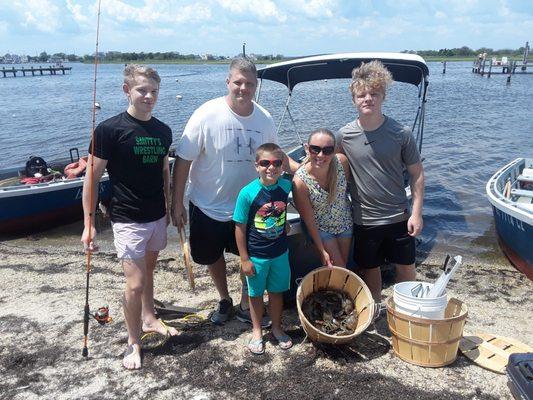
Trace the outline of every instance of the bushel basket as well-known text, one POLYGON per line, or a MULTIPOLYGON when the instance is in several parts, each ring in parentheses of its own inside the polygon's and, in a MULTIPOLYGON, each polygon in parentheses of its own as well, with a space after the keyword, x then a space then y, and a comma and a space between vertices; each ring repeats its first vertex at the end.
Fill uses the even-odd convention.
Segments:
POLYGON ((306 275, 301 282, 298 288, 296 297, 298 314, 303 328, 309 338, 313 341, 334 344, 341 344, 349 342, 364 331, 371 323, 374 311, 374 302, 369 289, 357 275, 348 269, 337 267, 328 268, 323 267, 310 272, 306 275), (327 334, 314 327, 307 319, 302 310, 302 305, 307 296, 321 290, 338 290, 343 292, 353 301, 358 318, 355 332, 349 335, 339 336, 327 334))
POLYGON ((388 325, 392 335, 392 343, 395 354, 403 360, 416 365, 428 367, 441 367, 452 363, 456 359, 459 343, 462 337, 464 326, 468 312, 466 305, 457 299, 453 298, 449 300, 445 312, 444 319, 431 319, 414 317, 397 311, 392 296, 386 301, 387 309, 387 317, 388 325))

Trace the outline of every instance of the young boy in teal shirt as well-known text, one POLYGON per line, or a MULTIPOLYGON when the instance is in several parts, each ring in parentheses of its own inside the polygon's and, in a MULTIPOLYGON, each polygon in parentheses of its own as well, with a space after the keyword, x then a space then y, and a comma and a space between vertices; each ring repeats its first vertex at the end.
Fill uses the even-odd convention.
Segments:
POLYGON ((257 148, 255 165, 259 178, 251 182, 239 192, 233 217, 236 224, 236 240, 240 256, 242 272, 246 277, 249 290, 250 311, 252 320, 253 332, 248 348, 253 354, 264 354, 264 348, 261 324, 264 311, 263 298, 264 291, 267 290, 269 299, 269 312, 272 322, 272 332, 281 349, 288 349, 293 345, 290 337, 282 330, 281 321, 283 306, 283 292, 289 289, 290 281, 290 271, 286 230, 287 199, 291 188, 291 180, 281 177, 283 160, 287 157, 278 145, 271 143, 265 143, 257 148))

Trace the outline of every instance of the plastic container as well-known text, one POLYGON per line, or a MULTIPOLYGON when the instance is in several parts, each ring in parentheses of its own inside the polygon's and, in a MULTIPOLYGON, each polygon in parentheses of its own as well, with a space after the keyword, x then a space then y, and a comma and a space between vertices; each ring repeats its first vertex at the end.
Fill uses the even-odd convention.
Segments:
POLYGON ((520 400, 529 400, 533 399, 533 353, 515 353, 510 356, 506 369, 507 374, 509 379, 508 386, 515 399, 520 400))
POLYGON ((446 292, 442 295, 436 298, 414 297, 411 290, 418 285, 422 285, 422 291, 426 293, 431 290, 433 284, 424 282, 412 281, 398 283, 394 286, 393 297, 395 305, 395 309, 399 312, 413 317, 431 319, 436 320, 444 318, 446 307, 448 302, 446 292))

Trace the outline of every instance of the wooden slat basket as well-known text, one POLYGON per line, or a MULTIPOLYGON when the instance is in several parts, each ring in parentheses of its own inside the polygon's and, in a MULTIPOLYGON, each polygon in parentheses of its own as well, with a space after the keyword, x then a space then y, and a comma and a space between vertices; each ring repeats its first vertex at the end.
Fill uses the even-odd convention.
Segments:
POLYGON ((456 360, 459 343, 461 339, 468 312, 466 304, 454 298, 449 300, 445 312, 445 318, 441 320, 434 320, 415 317, 396 311, 393 298, 389 297, 386 303, 387 307, 387 317, 388 325, 392 335, 392 343, 395 354, 403 360, 416 365, 428 367, 441 367, 452 363, 456 360))
POLYGON ((374 302, 369 289, 357 275, 348 269, 337 267, 330 268, 322 267, 307 274, 303 279, 298 288, 296 297, 298 314, 303 328, 309 338, 313 341, 334 344, 342 344, 350 341, 367 329, 371 322, 374 311, 374 302), (341 336, 330 335, 323 332, 316 328, 308 321, 303 312, 301 307, 306 297, 319 290, 339 290, 345 292, 354 303, 358 318, 357 327, 353 334, 341 336))

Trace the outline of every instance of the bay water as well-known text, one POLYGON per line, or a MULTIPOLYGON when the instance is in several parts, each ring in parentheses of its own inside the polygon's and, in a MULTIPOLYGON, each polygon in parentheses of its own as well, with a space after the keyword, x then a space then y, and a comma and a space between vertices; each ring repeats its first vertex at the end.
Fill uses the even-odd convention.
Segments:
MULTIPOLYGON (((445 75, 440 62, 429 62, 430 80, 423 147, 426 187, 424 206, 424 227, 419 248, 424 251, 437 250, 482 259, 501 259, 501 251, 497 245, 491 208, 485 194, 485 183, 495 171, 516 157, 533 157, 533 75, 513 75, 509 86, 504 75, 494 75, 490 78, 472 74, 470 62, 448 62, 445 75)), ((38 155, 48 161, 69 156, 68 149, 76 147, 85 155, 90 139, 93 95, 94 69, 92 65, 71 63, 72 71, 66 75, 0 78, 0 169, 24 165, 29 156, 38 155)), ((173 129, 174 147, 178 142, 186 122, 196 108, 206 101, 226 93, 227 65, 196 65, 166 64, 155 66, 162 78, 160 95, 154 114, 173 129)), ((296 85, 290 107, 298 130, 304 141, 311 129, 322 127, 335 131, 356 117, 348 89, 349 80, 328 80, 296 85)), ((96 115, 97 123, 122 111, 128 106, 122 90, 122 64, 102 64, 98 67, 96 100, 101 106, 96 115)), ((412 126, 417 108, 417 90, 413 85, 393 84, 385 102, 384 112, 406 125, 412 126)), ((267 82, 262 85, 259 102, 272 113, 277 125, 281 117, 287 96, 287 89, 279 83, 267 82)), ((287 117, 280 128, 280 144, 287 150, 301 142, 287 117)))

